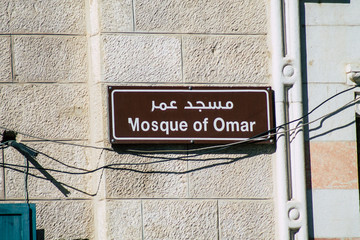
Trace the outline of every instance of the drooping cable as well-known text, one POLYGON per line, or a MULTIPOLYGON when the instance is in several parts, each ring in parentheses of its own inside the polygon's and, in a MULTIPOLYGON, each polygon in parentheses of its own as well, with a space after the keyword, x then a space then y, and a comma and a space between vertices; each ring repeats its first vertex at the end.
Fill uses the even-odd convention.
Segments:
MULTIPOLYGON (((152 164, 157 163, 161 163, 159 162, 151 162, 149 163, 118 163, 110 164, 95 168, 95 169, 78 172, 72 172, 54 169, 48 168, 43 168, 44 170, 73 175, 80 175, 89 174, 105 169, 114 169, 115 167, 122 166, 135 166, 152 164)), ((298 125, 293 128, 275 133, 273 133, 269 134, 273 136, 276 135, 282 135, 288 133, 295 132, 299 129, 300 129, 304 126, 314 123, 323 119, 325 119, 334 114, 356 103, 360 102, 360 97, 359 97, 347 103, 333 111, 315 119, 309 122, 304 123, 298 125)), ((7 167, 19 167, 24 168, 27 166, 23 166, 14 164, 5 164, 2 166, 7 167)), ((252 140, 245 140, 241 142, 243 143, 248 142, 252 140)), ((121 170, 133 170, 131 169, 121 168, 121 170)), ((29 167, 32 169, 36 169, 36 167, 29 167)), ((175 160, 180 160, 177 158, 175 158, 175 160)), ((239 144, 239 141, 235 143, 239 144)), ((101 157, 102 151, 101 153, 99 158, 101 157)))
POLYGON ((24 191, 26 203, 29 205, 29 198, 28 183, 29 167, 29 163, 26 157, 24 155, 24 163, 25 167, 24 172, 24 191))

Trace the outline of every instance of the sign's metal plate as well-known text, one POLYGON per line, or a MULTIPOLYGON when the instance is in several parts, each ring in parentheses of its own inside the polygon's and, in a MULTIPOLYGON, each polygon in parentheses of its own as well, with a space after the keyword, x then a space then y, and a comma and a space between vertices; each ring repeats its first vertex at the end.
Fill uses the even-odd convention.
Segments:
POLYGON ((110 142, 114 144, 128 143, 222 143, 246 140, 260 134, 265 133, 263 137, 259 137, 255 140, 270 140, 269 130, 273 129, 273 115, 272 92, 270 88, 257 87, 247 88, 195 88, 191 88, 133 87, 108 87, 109 101, 110 142))

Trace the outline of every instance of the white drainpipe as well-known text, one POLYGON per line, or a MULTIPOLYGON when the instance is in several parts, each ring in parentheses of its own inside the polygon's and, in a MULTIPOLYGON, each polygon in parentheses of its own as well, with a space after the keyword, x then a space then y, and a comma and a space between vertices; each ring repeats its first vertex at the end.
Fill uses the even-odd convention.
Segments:
MULTIPOLYGON (((272 55, 272 70, 273 86, 275 93, 275 102, 276 126, 284 125, 288 114, 288 122, 303 116, 302 95, 301 63, 300 40, 300 29, 299 0, 284 0, 284 10, 282 0, 271 0, 271 33, 272 55), (286 89, 289 89, 286 94, 286 89)), ((293 239, 304 240, 308 239, 306 197, 305 164, 304 135, 302 129, 295 136, 291 136, 292 141, 289 144, 287 136, 281 135, 277 135, 277 147, 275 165, 275 204, 277 224, 276 232, 277 236, 276 239, 281 240, 293 239), (291 176, 288 180, 288 170, 290 170, 291 176), (291 200, 289 197, 290 187, 291 189, 291 200)), ((289 126, 289 130, 297 124, 297 122, 289 126)))

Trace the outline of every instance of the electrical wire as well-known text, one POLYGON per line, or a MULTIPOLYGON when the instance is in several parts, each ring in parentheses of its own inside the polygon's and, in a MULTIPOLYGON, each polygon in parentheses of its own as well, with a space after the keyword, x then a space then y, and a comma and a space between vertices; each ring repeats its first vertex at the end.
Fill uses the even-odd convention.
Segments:
MULTIPOLYGON (((226 148, 235 145, 244 143, 244 141, 240 141, 227 144, 223 144, 205 147, 199 148, 190 149, 182 150, 151 150, 147 151, 145 150, 129 149, 125 150, 126 152, 139 153, 158 153, 175 152, 173 153, 180 152, 187 152, 185 153, 200 151, 210 150, 219 148, 220 149, 226 148)), ((335 94, 322 102, 309 112, 301 117, 297 119, 291 121, 275 127, 266 132, 262 133, 263 134, 270 133, 278 129, 290 124, 301 120, 307 117, 320 107, 332 99, 344 93, 354 89, 358 87, 357 85, 355 86, 344 90, 340 92, 335 94)), ((114 151, 113 149, 109 148, 100 147, 73 143, 57 140, 52 140, 35 136, 26 133, 20 132, 16 132, 22 135, 40 140, 44 142, 51 142, 59 144, 75 146, 80 147, 97 149, 101 150, 103 149, 109 151, 114 151)), ((12 130, 3 126, 0 126, 0 129, 7 130, 12 130)), ((250 139, 252 142, 256 136, 250 139)), ((260 133, 257 137, 259 137, 260 133)))
MULTIPOLYGON (((84 194, 93 197, 97 195, 97 193, 92 194, 80 189, 70 185, 63 182, 58 182, 61 184, 71 189, 84 194)), ((50 180, 46 178, 32 173, 28 173, 28 175, 36 178, 48 181, 50 180)), ((23 173, 23 171, 19 169, 11 167, 6 167, 4 168, 12 170, 16 172, 23 173)))
MULTIPOLYGON (((168 174, 171 172, 157 171, 148 171, 148 172, 135 169, 127 168, 122 166, 130 166, 150 164, 151 163, 122 163, 110 164, 106 165, 90 170, 75 167, 65 164, 58 160, 46 154, 40 152, 36 150, 31 149, 42 154, 46 157, 49 157, 59 163, 67 167, 71 167, 82 172, 73 172, 60 170, 56 169, 46 168, 42 168, 43 170, 55 172, 72 175, 81 175, 94 173, 102 169, 97 189, 95 193, 89 193, 85 191, 65 183, 59 182, 61 184, 73 190, 89 196, 96 196, 100 188, 100 186, 103 175, 105 169, 114 170, 118 170, 131 171, 141 173, 164 173, 168 174)), ((271 130, 277 130, 276 132, 272 132, 268 131, 263 134, 267 133, 269 137, 271 136, 280 135, 288 133, 295 132, 305 126, 327 118, 335 114, 360 101, 360 98, 356 98, 342 106, 333 111, 315 119, 309 122, 298 124, 294 127, 285 131, 278 131, 282 127, 277 127, 271 130)), ((49 179, 37 175, 32 173, 29 173, 29 169, 38 169, 35 167, 29 166, 28 160, 25 165, 8 164, 3 161, 0 167, 4 169, 8 169, 24 173, 25 171, 25 182, 26 200, 29 204, 29 199, 27 186, 28 184, 27 180, 28 176, 30 176, 49 181, 49 179), (24 171, 17 168, 22 168, 26 170, 24 171)), ((252 138, 245 140, 220 146, 210 146, 213 147, 222 148, 230 146, 237 144, 249 142, 253 140, 252 138)), ((178 174, 185 174, 196 170, 198 169, 194 169, 186 171, 176 173, 178 174)), ((229 164, 237 160, 232 158, 230 161, 219 163, 220 164, 229 164)), ((219 164, 212 164, 208 166, 205 166, 206 168, 218 165, 219 164)), ((304 118, 310 114, 307 114, 297 120, 298 121, 304 118)), ((0 147, 5 145, 8 143, 0 143, 0 147)), ((103 151, 108 149, 102 149, 101 153, 99 157, 101 157, 103 151)), ((208 147, 204 148, 200 148, 203 150, 211 148, 208 147)), ((286 124, 294 123, 296 121, 293 121, 286 124)), ((310 113, 314 112, 314 109, 313 109, 310 113)), ((190 149, 193 150, 200 150, 196 149, 190 149)), ((162 160, 157 162, 163 162, 162 160)))
MULTIPOLYGON (((109 169, 113 169, 114 167, 123 166, 136 166, 143 165, 154 164, 154 162, 150 163, 117 163, 105 165, 91 170, 82 169, 81 168, 82 172, 72 172, 49 168, 41 168, 44 170, 49 171, 66 174, 73 175, 81 175, 90 174, 96 172, 100 170, 109 169)), ((346 108, 360 101, 360 97, 359 97, 347 103, 333 111, 315 119, 309 122, 303 123, 304 124, 299 124, 293 128, 286 130, 273 133, 268 134, 272 136, 279 135, 283 135, 289 133, 294 132, 303 127, 324 119, 325 119, 346 108)), ((4 167, 19 167, 23 168, 38 169, 35 167, 23 166, 21 165, 3 163, 1 166, 4 167)), ((241 141, 241 143, 252 141, 250 138, 249 140, 245 140, 241 141)), ((120 168, 123 170, 132 170, 134 169, 130 169, 120 168)), ((239 145, 240 142, 235 142, 239 145)), ((102 152, 99 156, 101 157, 102 152)))
MULTIPOLYGON (((299 129, 307 125, 311 124, 320 120, 328 117, 334 114, 340 110, 345 108, 360 101, 360 98, 356 98, 337 109, 329 113, 309 122, 298 125, 296 127, 283 131, 276 132, 270 133, 269 132, 276 129, 276 128, 270 130, 258 135, 262 135, 268 133, 269 138, 270 137, 283 134, 290 133, 299 129)), ((68 165, 48 155, 34 149, 30 148, 31 149, 42 154, 47 157, 48 157, 57 162, 67 167, 83 171, 80 173, 68 172, 60 171, 58 172, 73 174, 85 174, 92 173, 101 169, 115 166, 119 166, 132 165, 130 166, 139 165, 145 165, 150 163, 130 163, 112 164, 97 168, 93 170, 89 170, 68 165)), ((245 143, 253 141, 257 136, 250 138, 245 140, 227 144, 221 145, 211 146, 202 148, 194 149, 190 149, 189 152, 204 150, 208 150, 210 149, 223 147, 222 148, 228 147, 233 145, 245 143)), ((145 153, 154 153, 163 152, 164 150, 154 150, 150 151, 145 151, 145 153)), ((57 171, 53 169, 45 169, 43 170, 57 171)), ((144 153, 144 151, 140 151, 138 152, 144 153)), ((185 150, 178 150, 183 152, 185 150)), ((181 160, 176 158, 175 160, 181 160)), ((155 163, 162 162, 160 161, 155 163)), ((155 162, 151 163, 152 164, 155 162)), ((29 167, 32 168, 34 167, 29 167)))
MULTIPOLYGON (((303 119, 313 113, 317 109, 324 104, 337 96, 338 96, 357 87, 357 86, 345 90, 334 95, 322 102, 313 109, 310 112, 299 118, 291 121, 279 126, 273 128, 267 131, 245 140, 235 142, 227 144, 218 145, 210 146, 199 148, 183 150, 141 150, 127 149, 126 152, 137 153, 155 153, 178 152, 184 152, 188 153, 204 151, 209 150, 219 150, 227 148, 236 145, 251 142, 255 140, 264 135, 270 137, 274 136, 278 134, 284 134, 288 132, 294 131, 302 127, 310 124, 314 122, 318 121, 331 115, 340 110, 338 109, 332 112, 310 122, 301 124, 294 128, 289 130, 285 131, 278 132, 282 127, 303 119)), ((34 151, 39 153, 67 167, 83 171, 80 173, 68 172, 60 171, 60 172, 72 174, 83 174, 92 173, 101 169, 113 167, 115 165, 108 165, 91 170, 80 168, 66 164, 44 153, 34 149, 30 148, 34 151)), ((19 132, 21 134, 27 136, 45 141, 63 144, 81 147, 84 147, 98 149, 111 151, 115 151, 113 149, 84 145, 46 139, 19 132)), ((353 100, 346 104, 342 107, 340 109, 355 103, 359 101, 359 97, 358 99, 353 100)), ((130 164, 118 164, 115 166, 124 165, 139 165, 132 163, 130 164)), ((0 144, 0 146, 4 146, 8 147, 6 142, 0 144)), ((0 128, 7 130, 11 130, 10 129, 0 126, 0 128)), ((56 170, 50 169, 43 169, 45 170, 54 171, 56 170)))
POLYGON ((24 173, 24 179, 25 183, 24 181, 25 198, 27 204, 29 205, 29 197, 28 184, 29 168, 29 162, 25 156, 24 157, 25 170, 24 173))

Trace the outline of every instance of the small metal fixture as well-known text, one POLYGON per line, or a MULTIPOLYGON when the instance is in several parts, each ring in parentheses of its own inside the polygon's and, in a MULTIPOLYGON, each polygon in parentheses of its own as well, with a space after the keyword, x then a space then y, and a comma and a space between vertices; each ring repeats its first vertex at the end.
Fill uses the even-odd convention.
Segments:
POLYGON ((356 85, 360 85, 360 64, 348 64, 346 67, 347 83, 350 84, 355 83, 356 85))

